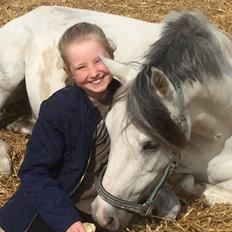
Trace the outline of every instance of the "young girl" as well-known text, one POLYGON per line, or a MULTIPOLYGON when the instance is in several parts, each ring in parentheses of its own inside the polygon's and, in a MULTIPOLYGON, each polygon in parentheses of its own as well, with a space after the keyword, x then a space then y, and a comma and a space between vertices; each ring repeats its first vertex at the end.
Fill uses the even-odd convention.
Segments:
POLYGON ((38 119, 35 125, 27 146, 25 158, 19 173, 21 183, 17 191, 7 203, 0 210, 0 227, 7 232, 21 232, 25 231, 38 232, 50 232, 54 231, 61 232, 85 232, 82 222, 91 221, 91 210, 90 203, 96 195, 96 191, 94 187, 94 180, 101 168, 107 162, 109 147, 109 138, 103 120, 110 106, 113 95, 118 86, 117 82, 112 80, 112 76, 107 67, 97 57, 101 55, 113 59, 114 51, 102 30, 95 25, 87 23, 81 23, 73 26, 64 33, 59 43, 59 49, 64 62, 64 69, 74 83, 56 92, 48 99, 42 103, 38 119))

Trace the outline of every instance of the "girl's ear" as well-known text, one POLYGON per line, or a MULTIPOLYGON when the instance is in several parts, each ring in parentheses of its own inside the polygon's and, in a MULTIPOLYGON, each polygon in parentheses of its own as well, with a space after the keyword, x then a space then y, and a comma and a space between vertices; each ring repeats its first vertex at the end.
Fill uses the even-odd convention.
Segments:
POLYGON ((68 66, 66 64, 65 66, 64 64, 63 69, 66 74, 65 85, 68 86, 66 85, 71 85, 75 82, 74 81, 72 77, 72 75, 68 66))
POLYGON ((69 76, 70 71, 68 67, 65 65, 64 64, 63 69, 68 76, 69 76))
POLYGON ((72 74, 69 67, 65 64, 64 63, 63 69, 66 74, 69 78, 72 78, 72 74))

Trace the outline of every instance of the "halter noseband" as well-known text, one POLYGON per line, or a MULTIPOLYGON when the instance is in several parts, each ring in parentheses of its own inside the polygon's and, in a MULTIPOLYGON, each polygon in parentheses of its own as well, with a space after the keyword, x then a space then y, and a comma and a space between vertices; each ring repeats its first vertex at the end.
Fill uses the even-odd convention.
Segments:
MULTIPOLYGON (((111 205, 117 208, 128 211, 133 213, 137 213, 142 216, 147 216, 152 215, 152 210, 153 212, 155 198, 165 182, 168 178, 174 171, 177 165, 177 160, 172 159, 176 156, 178 156, 178 161, 179 161, 181 157, 180 153, 175 152, 173 151, 170 157, 169 162, 165 169, 163 174, 159 182, 156 186, 154 186, 153 190, 150 195, 146 201, 146 202, 141 204, 125 200, 119 198, 114 196, 105 190, 105 189, 102 184, 103 176, 105 172, 107 166, 104 167, 99 176, 99 177, 96 188, 99 196, 105 201, 111 205)), ((179 100, 179 106, 180 118, 179 125, 183 133, 184 132, 185 132, 187 128, 187 122, 185 109, 184 104, 184 98, 183 94, 182 87, 179 81, 178 80, 175 84, 176 93, 179 100)))

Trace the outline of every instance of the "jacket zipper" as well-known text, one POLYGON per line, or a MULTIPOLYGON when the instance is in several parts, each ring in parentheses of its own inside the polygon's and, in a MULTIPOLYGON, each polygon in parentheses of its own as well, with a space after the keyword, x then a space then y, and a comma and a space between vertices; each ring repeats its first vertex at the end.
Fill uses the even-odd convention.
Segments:
POLYGON ((84 178, 88 169, 92 155, 92 151, 91 154, 89 156, 86 167, 85 171, 82 176, 79 182, 70 194, 68 194, 69 197, 78 189, 83 181, 84 178))

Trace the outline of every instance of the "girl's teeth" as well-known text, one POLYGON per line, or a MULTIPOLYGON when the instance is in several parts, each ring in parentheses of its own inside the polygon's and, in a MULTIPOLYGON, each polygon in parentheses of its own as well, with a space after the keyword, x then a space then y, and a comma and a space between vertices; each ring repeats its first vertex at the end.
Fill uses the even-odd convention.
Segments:
POLYGON ((95 84, 99 83, 101 80, 102 79, 98 79, 94 81, 91 83, 95 84))

